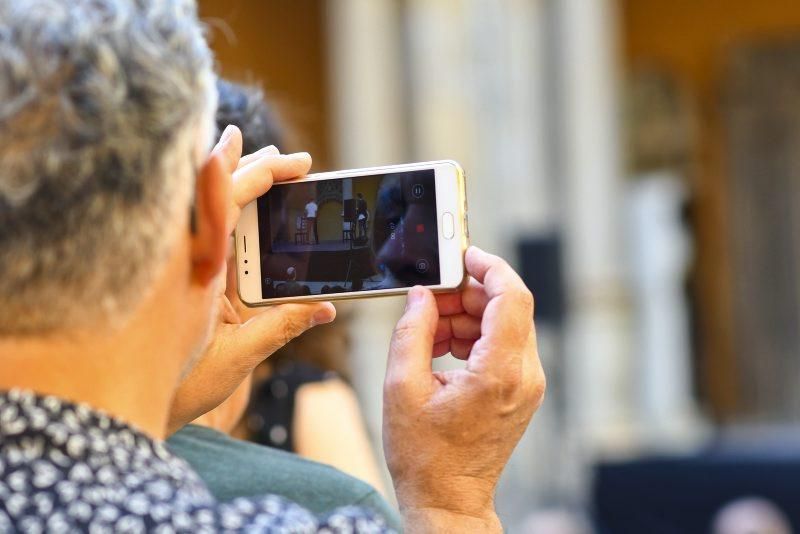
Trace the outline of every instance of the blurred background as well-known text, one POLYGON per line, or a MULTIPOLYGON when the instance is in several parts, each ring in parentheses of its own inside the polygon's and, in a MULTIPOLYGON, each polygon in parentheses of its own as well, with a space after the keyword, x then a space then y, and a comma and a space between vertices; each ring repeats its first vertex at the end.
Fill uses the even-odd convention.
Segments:
MULTIPOLYGON (((236 81, 261 84, 295 134, 297 145, 313 154, 317 171, 438 159, 457 159, 467 172, 472 243, 508 258, 536 294, 540 351, 549 379, 548 397, 504 473, 496 503, 508 532, 790 532, 800 527, 800 222, 800 2, 786 0, 198 0, 223 75, 236 81), (773 528, 739 530, 751 521, 773 528)), ((391 298, 351 303, 350 350, 345 363, 376 450, 380 450, 381 389, 388 341, 403 300, 391 298)))

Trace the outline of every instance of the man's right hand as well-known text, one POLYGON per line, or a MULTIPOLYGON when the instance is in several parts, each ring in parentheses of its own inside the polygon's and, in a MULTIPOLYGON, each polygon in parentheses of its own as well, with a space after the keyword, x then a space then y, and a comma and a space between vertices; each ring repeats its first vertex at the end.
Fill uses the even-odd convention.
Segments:
MULTIPOLYGON (((174 396, 167 428, 168 436, 186 424, 216 408, 237 392, 240 396, 232 401, 241 410, 247 397, 242 384, 259 364, 278 349, 313 326, 331 322, 335 317, 335 309, 332 304, 323 302, 284 304, 250 311, 241 304, 235 289, 235 272, 226 273, 223 268, 217 289, 214 330, 201 357, 182 380, 174 396)), ((223 171, 232 175, 232 202, 228 211, 228 233, 233 234, 242 210, 249 204, 268 191, 274 182, 292 179, 307 174, 311 165, 311 157, 306 153, 281 155, 273 145, 241 158, 242 142, 241 131, 229 125, 210 157, 217 159, 223 171)), ((217 423, 222 428, 230 424, 231 415, 222 414, 224 418, 217 423)), ((228 406, 234 415, 237 408, 228 406)))
POLYGON ((416 287, 409 292, 405 313, 396 327, 391 345, 384 389, 384 449, 408 532, 447 531, 502 531, 494 509, 494 494, 499 477, 513 450, 545 395, 545 377, 538 357, 533 318, 533 298, 518 275, 501 259, 471 246, 466 255, 466 266, 471 279, 460 293, 435 296, 426 288, 416 287), (431 359, 449 352, 466 362, 466 368, 442 372, 432 372, 431 359))

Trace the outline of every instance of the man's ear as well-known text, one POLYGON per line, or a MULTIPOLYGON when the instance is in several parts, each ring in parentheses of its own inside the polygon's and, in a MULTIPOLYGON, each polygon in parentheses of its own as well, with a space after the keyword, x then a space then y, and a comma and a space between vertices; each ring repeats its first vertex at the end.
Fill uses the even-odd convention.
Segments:
POLYGON ((197 174, 193 218, 193 231, 191 238, 192 280, 198 284, 207 285, 217 276, 225 264, 227 255, 228 237, 227 218, 231 203, 232 187, 230 172, 226 168, 225 155, 214 151, 197 174))

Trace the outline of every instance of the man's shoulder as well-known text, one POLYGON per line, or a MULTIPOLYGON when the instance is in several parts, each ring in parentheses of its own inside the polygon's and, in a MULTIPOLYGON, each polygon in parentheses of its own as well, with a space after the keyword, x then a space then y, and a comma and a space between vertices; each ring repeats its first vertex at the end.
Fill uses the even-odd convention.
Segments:
POLYGON ((170 437, 166 444, 173 453, 187 461, 205 482, 214 496, 221 501, 229 501, 236 498, 272 494, 280 495, 307 508, 318 515, 336 508, 353 505, 370 507, 385 517, 390 524, 397 521, 396 513, 371 486, 330 466, 304 459, 294 454, 264 446, 235 439, 212 429, 195 425, 189 425, 170 437))

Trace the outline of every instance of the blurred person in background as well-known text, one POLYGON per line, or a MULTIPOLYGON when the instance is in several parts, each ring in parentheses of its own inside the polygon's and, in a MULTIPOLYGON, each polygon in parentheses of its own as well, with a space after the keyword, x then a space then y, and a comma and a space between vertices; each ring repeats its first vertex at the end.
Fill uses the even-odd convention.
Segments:
MULTIPOLYGON (((398 526, 394 513, 372 487, 385 492, 354 390, 341 378, 348 376, 346 361, 349 344, 347 331, 350 325, 349 315, 340 313, 337 322, 314 330, 290 342, 257 367, 252 378, 252 393, 244 388, 226 404, 196 422, 216 430, 189 425, 170 438, 168 443, 173 452, 189 461, 218 498, 227 500, 233 497, 269 492, 283 495, 315 511, 329 510, 337 506, 360 503, 374 508, 398 526), (281 454, 266 453, 260 447, 246 447, 221 435, 218 431, 229 433, 235 437, 301 455, 311 460, 332 466, 371 485, 362 484, 323 466, 281 454), (258 455, 258 462, 238 462, 250 476, 245 477, 229 462, 212 461, 222 447, 230 448, 229 458, 258 455), (297 475, 298 467, 308 471, 307 476, 297 475), (285 466, 291 467, 292 476, 286 476, 285 466), (314 491, 309 491, 309 480, 314 481, 314 491)), ((229 123, 239 127, 243 134, 244 152, 252 153, 266 146, 286 147, 288 135, 259 88, 218 80, 217 127, 222 131, 229 123)), ((264 310, 246 308, 237 297, 235 304, 244 320, 264 310)))
POLYGON ((758 497, 747 497, 732 501, 719 510, 713 521, 712 534, 791 534, 792 530, 790 522, 783 511, 771 501, 758 497))
MULTIPOLYGON (((242 208, 267 191, 274 181, 304 176, 312 165, 308 153, 282 155, 268 148, 242 158, 240 130, 230 126, 212 151, 216 97, 211 56, 190 0, 73 0, 0 1, 0 122, 0 393, 0 480, 8 481, 0 495, 0 531, 185 531, 385 532, 384 520, 362 508, 348 507, 321 517, 272 494, 220 504, 189 466, 166 449, 162 439, 228 400, 270 353, 314 325, 332 322, 336 313, 330 302, 273 306, 243 323, 228 297, 235 289, 224 277, 230 237, 242 208)), ((461 292, 436 297, 425 288, 413 288, 392 339, 384 387, 384 450, 408 531, 502 531, 493 503, 498 478, 544 395, 545 382, 536 347, 532 295, 505 261, 472 247, 464 260, 472 279, 461 292), (430 359, 449 352, 468 361, 464 369, 433 373, 430 359)))

